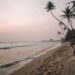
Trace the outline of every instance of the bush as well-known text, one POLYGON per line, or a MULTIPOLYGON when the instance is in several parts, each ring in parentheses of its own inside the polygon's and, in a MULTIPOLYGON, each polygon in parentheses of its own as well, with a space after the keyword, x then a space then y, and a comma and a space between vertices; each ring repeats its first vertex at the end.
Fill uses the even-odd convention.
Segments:
POLYGON ((65 37, 65 41, 70 41, 70 42, 75 44, 75 29, 71 30, 70 29, 67 33, 65 37))

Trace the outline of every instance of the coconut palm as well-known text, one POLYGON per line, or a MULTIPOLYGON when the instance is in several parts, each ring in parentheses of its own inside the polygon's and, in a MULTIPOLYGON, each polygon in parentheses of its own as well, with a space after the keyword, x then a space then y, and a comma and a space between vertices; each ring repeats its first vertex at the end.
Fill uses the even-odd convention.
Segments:
POLYGON ((49 1, 45 9, 47 9, 47 13, 48 12, 50 11, 52 15, 57 21, 61 23, 69 30, 71 30, 66 26, 68 25, 66 25, 53 14, 52 10, 56 9, 55 8, 55 6, 53 2, 49 1))
POLYGON ((49 1, 46 7, 48 13, 50 11, 53 17, 60 22, 61 21, 57 18, 55 16, 52 11, 53 10, 55 9, 55 6, 53 2, 49 1))
POLYGON ((75 18, 74 10, 73 12, 69 6, 67 8, 66 7, 64 11, 61 11, 65 14, 61 15, 62 18, 66 18, 68 21, 68 22, 70 25, 73 31, 72 20, 72 18, 75 18))

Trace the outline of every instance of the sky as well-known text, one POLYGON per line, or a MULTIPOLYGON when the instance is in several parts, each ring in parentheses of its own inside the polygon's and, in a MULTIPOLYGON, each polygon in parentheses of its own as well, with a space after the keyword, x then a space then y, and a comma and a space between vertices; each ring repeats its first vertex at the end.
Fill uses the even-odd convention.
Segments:
MULTIPOLYGON (((50 12, 46 12, 46 9, 45 8, 48 1, 51 1, 49 0, 0 0, 0 41, 33 41, 37 40, 35 41, 46 40, 51 38, 56 39, 60 38, 59 37, 57 34, 57 31, 60 30, 59 25, 58 27, 58 22, 51 16, 50 12)), ((60 13, 61 15, 61 11, 64 9, 66 2, 71 1, 69 0, 52 0, 55 4, 56 5, 56 9, 53 12, 58 18, 60 13)))

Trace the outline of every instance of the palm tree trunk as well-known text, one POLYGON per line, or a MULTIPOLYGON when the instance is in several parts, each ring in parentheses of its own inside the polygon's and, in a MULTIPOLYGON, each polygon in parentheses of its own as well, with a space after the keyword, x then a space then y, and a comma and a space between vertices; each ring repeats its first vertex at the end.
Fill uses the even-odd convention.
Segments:
POLYGON ((63 23, 64 26, 69 30, 71 30, 66 26, 68 25, 66 25, 56 17, 54 15, 52 12, 51 10, 51 12, 52 16, 58 21, 63 23))

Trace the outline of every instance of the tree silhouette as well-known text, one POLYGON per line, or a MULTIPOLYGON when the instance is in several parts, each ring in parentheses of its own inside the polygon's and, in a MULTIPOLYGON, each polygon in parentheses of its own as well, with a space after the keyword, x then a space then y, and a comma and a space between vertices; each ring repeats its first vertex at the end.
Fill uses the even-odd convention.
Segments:
POLYGON ((75 18, 74 10, 73 12, 69 6, 67 8, 66 7, 64 11, 61 11, 65 14, 61 15, 62 18, 66 18, 68 21, 68 22, 70 25, 73 31, 72 20, 70 19, 75 18))
MULTIPOLYGON (((50 11, 52 16, 58 21, 62 31, 62 33, 64 29, 66 31, 66 35, 64 40, 62 41, 66 41, 64 42, 69 41, 71 46, 74 50, 74 56, 75 54, 75 50, 73 46, 75 43, 75 30, 72 25, 72 21, 75 17, 75 0, 69 2, 66 4, 69 4, 69 6, 68 6, 62 11, 63 13, 63 15, 61 15, 62 19, 61 20, 56 17, 53 13, 52 9, 53 11, 55 8, 55 7, 54 3, 50 1, 48 2, 46 8, 48 13, 50 11), (63 19, 67 19, 68 20, 68 24, 70 25, 70 29, 68 25, 65 24, 62 20, 63 19), (62 30, 62 25, 64 25, 64 28, 62 30), (72 5, 70 6, 70 2, 72 5)), ((58 33, 61 39, 62 39, 61 32, 59 30, 58 33)))
POLYGON ((70 30, 65 23, 60 20, 53 14, 52 10, 56 9, 55 8, 55 6, 53 2, 50 1, 49 0, 45 9, 47 9, 47 13, 48 12, 50 11, 52 15, 58 22, 63 24, 68 30, 70 30))
POLYGON ((74 9, 75 7, 75 0, 69 2, 66 4, 72 4, 72 7, 70 8, 74 9))

